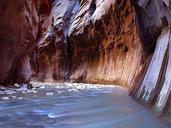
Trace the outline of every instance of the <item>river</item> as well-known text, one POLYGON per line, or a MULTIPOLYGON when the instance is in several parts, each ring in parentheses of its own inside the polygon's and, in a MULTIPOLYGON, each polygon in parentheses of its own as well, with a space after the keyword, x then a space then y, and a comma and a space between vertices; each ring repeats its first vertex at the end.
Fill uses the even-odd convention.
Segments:
POLYGON ((4 95, 2 91, 0 97, 0 128, 166 128, 147 108, 139 104, 133 100, 128 95, 127 89, 120 87, 116 86, 104 85, 106 86, 100 85, 76 84, 62 83, 64 84, 34 83, 32 84, 37 84, 35 89, 30 90, 21 88, 12 90, 10 88, 4 95))

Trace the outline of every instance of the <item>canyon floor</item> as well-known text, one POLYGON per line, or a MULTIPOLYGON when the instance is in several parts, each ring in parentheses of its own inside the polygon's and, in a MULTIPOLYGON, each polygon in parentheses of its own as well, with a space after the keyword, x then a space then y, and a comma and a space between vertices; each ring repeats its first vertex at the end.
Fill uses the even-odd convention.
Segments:
POLYGON ((73 84, 65 83, 61 84, 37 83, 32 83, 36 86, 31 90, 26 89, 28 88, 5 89, 5 91, 0 91, 0 99, 1 97, 0 106, 0 127, 7 128, 16 128, 20 127, 27 128, 166 128, 147 108, 137 103, 130 97, 129 98, 127 89, 116 86, 104 85, 73 84))

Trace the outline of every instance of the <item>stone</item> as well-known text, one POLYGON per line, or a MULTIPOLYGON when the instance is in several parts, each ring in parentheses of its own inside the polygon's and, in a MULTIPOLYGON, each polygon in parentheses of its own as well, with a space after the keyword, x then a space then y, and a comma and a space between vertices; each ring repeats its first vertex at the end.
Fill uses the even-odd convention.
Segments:
POLYGON ((21 86, 19 84, 15 83, 13 86, 17 88, 20 88, 21 86))
POLYGON ((22 100, 24 98, 22 97, 18 97, 19 100, 22 100))
POLYGON ((164 3, 170 8, 171 8, 171 1, 169 0, 163 0, 164 3))
POLYGON ((164 59, 164 58, 166 54, 169 42, 170 32, 170 28, 164 28, 162 32, 157 41, 157 42, 156 46, 155 51, 151 60, 150 64, 148 68, 145 76, 137 92, 137 97, 142 99, 143 102, 148 103, 152 101, 154 97, 154 94, 159 85, 157 83, 161 76, 160 77, 160 73, 162 70, 162 66, 164 59))
POLYGON ((164 111, 164 109, 167 105, 167 101, 169 100, 169 96, 171 92, 171 35, 169 39, 169 43, 168 50, 169 48, 168 53, 168 57, 169 55, 166 69, 165 77, 162 88, 157 98, 157 100, 154 106, 154 111, 159 114, 162 114, 164 111))
POLYGON ((51 92, 47 92, 46 95, 48 96, 52 96, 54 94, 51 92))
POLYGON ((29 82, 31 75, 30 65, 29 54, 33 48, 34 47, 35 47, 38 31, 38 26, 40 25, 39 20, 42 15, 42 13, 47 13, 49 12, 45 10, 48 9, 48 5, 45 5, 51 3, 47 0, 38 1, 30 0, 12 0, 14 1, 6 0, 1 0, 0 3, 0 18, 1 16, 0 25, 0 56, 1 60, 0 71, 0 84, 7 85, 17 83, 25 83, 29 82), (41 9, 44 4, 46 9, 41 9))
MULTIPOLYGON (((1 61, 0 70, 0 84, 5 87, 18 83, 19 85, 24 84, 24 87, 18 88, 12 91, 28 92, 28 88, 30 89, 39 87, 44 90, 48 82, 72 82, 99 84, 110 84, 128 87, 132 96, 142 103, 150 105, 155 113, 167 118, 171 115, 170 98, 170 44, 169 40, 170 36, 171 14, 171 7, 170 0, 43 0, 39 1, 31 0, 0 0, 0 7, 0 57, 1 61), (31 81, 40 81, 45 82, 36 84, 33 82, 28 86, 26 85, 31 81)), ((1 92, 11 89, 0 87, 1 92)), ((79 88, 92 89, 89 85, 87 88, 81 86, 79 88)), ((76 88, 68 91, 80 91, 76 88)), ((57 93, 63 93, 61 90, 57 93)))
POLYGON ((67 0, 61 1, 55 0, 52 5, 51 11, 49 19, 49 24, 45 31, 40 30, 41 35, 38 40, 37 47, 34 51, 32 55, 34 59, 33 59, 31 64, 33 72, 33 76, 39 80, 44 81, 67 81, 80 82, 114 84, 121 84, 124 86, 129 86, 134 79, 135 75, 139 72, 141 65, 142 44, 139 35, 136 13, 134 8, 132 5, 130 0, 123 0, 119 2, 112 0, 104 0, 100 1, 88 0, 83 1, 73 0, 67 0), (127 65, 130 65, 130 68, 127 68, 127 65))

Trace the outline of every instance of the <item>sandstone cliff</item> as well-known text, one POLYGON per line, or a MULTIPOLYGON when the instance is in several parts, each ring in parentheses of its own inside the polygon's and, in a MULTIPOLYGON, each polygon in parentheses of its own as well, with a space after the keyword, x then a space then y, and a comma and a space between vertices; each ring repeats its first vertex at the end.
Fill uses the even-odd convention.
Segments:
POLYGON ((30 67, 29 63, 28 52, 30 48, 35 42, 36 37, 38 29, 38 15, 36 12, 36 7, 37 3, 33 1, 13 0, 1 0, 0 3, 0 18, 1 16, 0 25, 0 59, 1 62, 0 67, 0 83, 2 84, 18 82, 28 82, 30 78, 30 67))
POLYGON ((138 21, 136 16, 135 9, 133 5, 130 0, 115 1, 107 0, 102 1, 98 0, 97 1, 93 0, 69 0, 71 1, 65 0, 61 1, 59 0, 55 0, 52 6, 50 16, 48 20, 48 26, 44 33, 39 38, 36 49, 33 54, 33 58, 32 61, 34 73, 33 76, 42 80, 48 81, 51 80, 67 80, 79 82, 102 83, 121 84, 126 86, 130 85, 136 75, 139 71, 141 67, 141 60, 143 52, 142 49, 142 45, 139 34, 138 21))
POLYGON ((171 87, 170 83, 171 79, 170 69, 171 57, 171 38, 170 34, 171 16, 171 2, 168 0, 38 0, 1 0, 0 3, 0 56, 1 60, 0 71, 0 84, 26 83, 29 82, 30 78, 43 81, 67 81, 96 83, 109 84, 118 84, 130 88, 130 94, 142 103, 152 106, 153 111, 158 115, 163 115, 168 122, 170 111, 170 96, 171 87))
POLYGON ((171 60, 170 62, 171 53, 170 49, 171 43, 170 29, 171 21, 171 2, 168 0, 138 0, 136 4, 136 11, 139 18, 139 22, 141 31, 141 35, 145 48, 146 49, 151 48, 148 46, 151 46, 154 51, 149 57, 151 59, 147 59, 147 62, 142 71, 137 77, 133 84, 133 87, 131 91, 134 97, 142 103, 151 106, 153 112, 159 116, 162 116, 167 122, 171 122, 169 121, 170 115, 170 98, 171 84, 170 86, 171 77, 170 70, 171 70, 170 66, 171 60))

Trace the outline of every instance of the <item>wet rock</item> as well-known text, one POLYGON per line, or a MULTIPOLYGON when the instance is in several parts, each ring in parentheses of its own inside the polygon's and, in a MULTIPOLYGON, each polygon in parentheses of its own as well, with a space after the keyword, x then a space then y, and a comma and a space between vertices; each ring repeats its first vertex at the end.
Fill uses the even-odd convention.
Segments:
POLYGON ((22 97, 18 97, 19 100, 22 100, 24 98, 22 97))
POLYGON ((169 42, 170 38, 170 28, 164 28, 162 32, 159 38, 158 38, 156 46, 155 51, 151 60, 150 64, 148 68, 145 76, 142 82, 137 91, 137 97, 141 99, 142 99, 142 101, 146 103, 150 103, 155 97, 154 96, 155 93, 158 89, 159 84, 157 83, 161 78, 162 77, 160 73, 161 73, 163 69, 162 65, 164 64, 165 56, 167 52, 169 42))
POLYGON ((21 86, 19 84, 15 83, 13 86, 17 88, 20 88, 21 86))
POLYGON ((136 78, 136 82, 133 83, 131 89, 132 94, 136 99, 142 103, 150 105, 155 113, 163 118, 166 122, 170 122, 169 119, 171 114, 170 107, 170 71, 170 32, 171 18, 170 1, 168 0, 136 0, 135 3, 136 11, 137 13, 140 31, 143 43, 143 51, 148 54, 146 54, 147 56, 146 63, 144 63, 144 68, 142 68, 140 73, 138 74, 136 78))
POLYGON ((0 86, 0 90, 3 91, 7 90, 6 89, 6 87, 2 86, 0 86))
POLYGON ((30 89, 37 88, 39 88, 43 85, 33 82, 34 83, 31 82, 29 86, 31 86, 30 89))
POLYGON ((28 89, 27 84, 22 84, 20 88, 16 89, 18 91, 27 91, 28 89))
POLYGON ((51 92, 47 92, 46 95, 48 96, 52 96, 54 94, 51 92))

